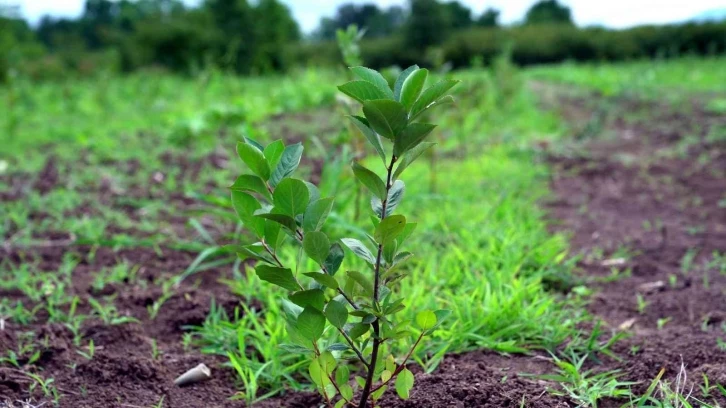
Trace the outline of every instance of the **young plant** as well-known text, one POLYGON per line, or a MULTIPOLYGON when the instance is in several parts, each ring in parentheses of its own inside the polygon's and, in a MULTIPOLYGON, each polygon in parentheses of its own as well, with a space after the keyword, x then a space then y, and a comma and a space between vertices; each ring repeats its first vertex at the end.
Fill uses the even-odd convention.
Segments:
POLYGON ((227 247, 242 257, 257 259, 256 272, 259 278, 288 290, 288 298, 282 300, 290 343, 286 348, 290 351, 310 354, 309 375, 329 407, 373 407, 392 384, 401 398, 407 399, 415 378, 405 365, 423 337, 436 329, 450 312, 443 310, 417 312, 413 324, 395 316, 405 308, 404 299, 396 297, 393 286, 407 275, 402 266, 413 255, 403 250, 403 244, 417 226, 395 211, 404 196, 405 184, 400 178, 404 171, 434 143, 423 142, 436 126, 415 121, 419 116, 433 107, 454 101, 445 93, 459 81, 443 80, 424 90, 428 70, 413 66, 401 73, 392 90, 379 72, 363 67, 350 68, 358 79, 340 86, 339 90, 361 104, 363 116, 350 116, 351 120, 373 147, 385 169, 384 177, 357 162, 352 163, 352 171, 359 183, 372 193, 372 233, 366 236, 375 249, 354 238, 332 239, 322 231, 333 206, 334 197, 322 197, 314 184, 291 177, 299 164, 304 149, 300 143, 289 146, 278 140, 264 147, 248 138, 237 144, 238 155, 253 173, 240 176, 230 188, 233 207, 240 219, 260 241, 250 245, 227 247), (282 245, 289 241, 316 264, 316 271, 300 273, 310 263, 300 257, 294 270, 283 263, 280 253, 282 245), (361 259, 357 268, 338 275, 345 256, 344 246, 361 259), (394 347, 395 343, 404 339, 411 339, 410 347, 394 347), (397 358, 391 351, 395 349, 408 350, 397 358), (365 373, 351 382, 350 373, 365 373), (356 389, 361 392, 354 402, 356 389))

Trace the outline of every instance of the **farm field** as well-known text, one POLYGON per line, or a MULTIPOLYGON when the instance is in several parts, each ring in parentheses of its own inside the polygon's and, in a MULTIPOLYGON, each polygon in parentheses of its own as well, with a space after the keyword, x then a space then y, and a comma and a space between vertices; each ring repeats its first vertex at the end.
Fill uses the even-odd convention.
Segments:
MULTIPOLYGON (((381 407, 726 407, 726 91, 724 58, 685 59, 596 65, 567 64, 518 69, 502 60, 492 68, 436 74, 463 81, 452 90, 456 103, 430 113, 438 128, 429 138, 438 144, 407 169, 405 198, 397 210, 419 224, 406 246, 416 256, 404 267, 409 276, 395 288, 407 305, 398 315, 413 320, 420 310, 450 309, 451 315, 413 351, 409 363, 416 380, 408 401, 389 391, 378 403, 381 407)), ((251 234, 234 213, 228 187, 248 169, 233 150, 245 136, 266 145, 280 138, 288 145, 301 143, 305 151, 296 176, 314 182, 323 197, 336 196, 324 233, 333 239, 352 237, 363 240, 370 229, 369 197, 356 186, 349 163, 355 159, 372 167, 377 157, 344 117, 360 109, 335 88, 350 79, 350 72, 309 69, 282 76, 241 78, 210 70, 192 78, 152 72, 52 84, 17 80, 0 89, 0 336, 0 406, 119 407, 326 407, 326 402, 311 386, 307 355, 287 350, 284 291, 257 278, 250 260, 242 261, 224 245, 252 242, 251 234), (211 368, 212 379, 183 388, 174 385, 174 378, 202 362, 211 368)), ((294 263, 302 254, 290 246, 277 254, 284 263, 294 263)), ((346 249, 345 269, 363 265, 346 249)))

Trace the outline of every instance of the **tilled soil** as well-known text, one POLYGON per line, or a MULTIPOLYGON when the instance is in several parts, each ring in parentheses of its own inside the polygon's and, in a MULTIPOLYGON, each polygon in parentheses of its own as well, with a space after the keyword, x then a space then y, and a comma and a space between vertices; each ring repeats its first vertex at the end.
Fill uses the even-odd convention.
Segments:
MULTIPOLYGON (((726 384, 726 349, 721 341, 726 335, 726 273, 724 261, 719 265, 712 263, 716 252, 723 254, 726 246, 726 143, 706 141, 713 127, 726 125, 726 117, 705 113, 698 103, 690 102, 677 110, 672 106, 624 100, 618 103, 605 130, 611 135, 609 139, 588 143, 581 154, 555 157, 556 175, 552 184, 558 199, 551 204, 552 214, 562 222, 557 228, 572 231, 571 248, 585 257, 579 264, 580 272, 590 280, 595 293, 589 309, 613 329, 626 331, 631 337, 615 344, 614 350, 623 361, 606 361, 605 369, 622 369, 622 380, 640 382, 632 388, 641 394, 664 367, 666 380, 674 382, 683 364, 687 377, 686 394, 693 389, 693 396, 712 404, 726 405, 726 397, 714 390, 704 397, 699 387, 707 376, 711 385, 726 384), (614 269, 620 272, 618 277, 612 274, 614 269), (622 257, 623 250, 632 256, 622 257), (636 119, 623 119, 626 114, 636 119)), ((559 105, 567 118, 588 117, 584 102, 576 98, 562 98, 559 105)), ((622 401, 611 405, 622 406, 622 401)))
MULTIPOLYGON (((707 375, 711 384, 726 384, 726 351, 719 347, 726 315, 726 277, 714 267, 708 267, 713 251, 726 251, 726 211, 724 204, 726 153, 724 143, 706 143, 705 136, 713 125, 724 124, 724 119, 706 114, 695 105, 689 114, 674 113, 670 107, 640 103, 621 107, 615 112, 646 111, 644 120, 630 121, 616 118, 606 125, 613 139, 592 141, 573 155, 555 155, 552 160, 557 170, 552 185, 558 199, 549 204, 558 230, 572 231, 572 251, 583 254, 579 272, 595 292, 589 309, 614 330, 619 328, 633 335, 613 346, 621 361, 604 358, 604 365, 587 367, 599 370, 622 369, 622 380, 638 381, 633 390, 641 393, 664 366, 667 379, 673 380, 683 362, 695 395, 700 396, 701 373, 707 375), (695 141, 678 154, 672 154, 687 136, 697 135, 695 141), (618 260, 623 249, 633 256, 618 260), (647 306, 638 308, 638 293, 647 306), (622 271, 614 279, 612 268, 622 271)), ((91 361, 78 354, 73 333, 61 323, 48 323, 46 313, 27 326, 5 322, 0 334, 0 355, 15 349, 26 335, 40 345, 40 358, 30 370, 53 381, 60 394, 59 407, 152 407, 163 398, 163 407, 242 407, 245 403, 227 399, 240 389, 231 370, 222 366, 222 359, 182 347, 185 326, 202 324, 213 300, 230 313, 240 302, 218 279, 230 277, 228 269, 210 269, 181 282, 153 320, 146 308, 163 295, 156 281, 180 274, 193 261, 195 254, 169 248, 140 248, 120 250, 62 245, 65 235, 49 239, 49 245, 25 248, 9 246, 0 249, 0 257, 16 267, 30 261, 44 271, 59 271, 70 255, 77 259, 68 292, 82 298, 77 313, 87 314, 91 311, 85 299, 105 297, 117 307, 119 315, 137 318, 141 322, 111 325, 90 318, 80 327, 82 346, 93 340, 97 350, 91 361), (124 261, 139 266, 138 279, 97 289, 92 285, 96 272, 124 261), (173 386, 174 377, 204 361, 214 372, 211 381, 183 388, 173 386), (159 348, 159 357, 152 358, 153 343, 159 348)), ((381 403, 381 407, 575 407, 571 401, 547 394, 547 383, 519 373, 542 374, 552 372, 552 364, 543 356, 504 356, 486 351, 447 356, 431 375, 416 370, 416 384, 409 401, 400 401, 390 392, 381 403)), ((31 399, 34 404, 51 403, 38 387, 28 393, 32 380, 6 363, 0 367, 0 402, 31 399)), ((292 393, 257 404, 261 407, 318 407, 321 399, 313 393, 292 393)), ((581 100, 564 98, 557 101, 565 116, 574 120, 593 117, 581 100)), ((45 184, 32 186, 44 193, 54 188, 61 177, 53 160, 43 169, 45 184)), ((0 299, 21 300, 28 308, 34 305, 20 293, 0 290, 0 299)), ((715 392, 705 400, 726 404, 715 392)), ((623 401, 606 401, 605 406, 621 406, 623 401)))

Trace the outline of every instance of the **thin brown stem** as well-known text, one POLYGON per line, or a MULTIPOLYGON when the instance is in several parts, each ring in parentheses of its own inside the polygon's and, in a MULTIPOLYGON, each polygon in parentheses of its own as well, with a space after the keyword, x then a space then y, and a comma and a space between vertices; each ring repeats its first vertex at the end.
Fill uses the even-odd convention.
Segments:
POLYGON ((370 364, 366 361, 364 356, 363 356, 361 351, 356 347, 352 339, 347 335, 343 329, 339 328, 338 329, 338 330, 352 349, 356 354, 361 362, 368 368, 370 367, 370 364))
MULTIPOLYGON (((359 408, 366 408, 368 404, 368 399, 371 394, 372 385, 374 380, 375 370, 377 360, 380 346, 382 342, 380 335, 380 325, 378 319, 372 323, 373 333, 373 341, 370 364, 367 375, 365 385, 360 397, 359 408)), ((383 245, 379 243, 378 248, 374 273, 374 286, 373 303, 377 305, 379 298, 380 272, 382 260, 383 249, 383 245)), ((385 197, 382 201, 382 205, 380 217, 381 221, 386 217, 388 202, 388 194, 392 186, 393 167, 397 159, 395 155, 391 159, 389 166, 387 168, 386 193, 385 197)))
POLYGON ((389 383, 391 381, 405 368, 408 360, 424 336, 424 332, 423 331, 414 344, 405 357, 403 361, 394 371, 391 376, 387 381, 383 382, 371 390, 372 393, 378 390, 389 383))

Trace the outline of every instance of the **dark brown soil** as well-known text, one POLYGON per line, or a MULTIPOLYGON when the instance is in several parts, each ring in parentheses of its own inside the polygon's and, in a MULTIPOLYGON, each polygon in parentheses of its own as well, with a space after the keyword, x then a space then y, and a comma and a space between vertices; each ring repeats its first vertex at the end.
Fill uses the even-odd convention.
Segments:
MULTIPOLYGON (((222 365, 222 359, 184 348, 181 341, 185 326, 201 324, 209 313, 212 298, 230 314, 240 302, 218 279, 231 277, 223 270, 208 270, 184 281, 163 305, 155 319, 150 318, 147 307, 161 296, 161 289, 153 284, 160 279, 168 278, 184 271, 195 258, 195 254, 162 248, 159 252, 141 248, 117 251, 101 247, 94 251, 87 247, 66 248, 52 247, 22 251, 0 252, 0 257, 13 263, 31 262, 44 271, 59 270, 64 256, 73 253, 80 262, 73 272, 73 287, 66 290, 69 294, 77 295, 82 299, 77 314, 89 314, 91 310, 86 301, 92 295, 98 299, 113 295, 119 315, 137 318, 141 323, 108 325, 95 318, 86 320, 81 327, 82 346, 93 340, 96 350, 93 358, 88 360, 77 353, 78 347, 73 344, 73 333, 61 323, 47 323, 45 313, 40 313, 36 322, 26 326, 7 323, 0 333, 0 350, 4 356, 7 350, 17 350, 19 338, 29 331, 42 353, 38 362, 22 369, 54 380, 53 384, 61 394, 59 407, 151 407, 164 397, 164 407, 206 407, 240 406, 244 404, 226 400, 237 391, 234 374, 222 365), (92 285, 94 275, 103 268, 116 265, 123 260, 140 267, 137 282, 122 283, 103 288, 99 293, 92 285), (206 363, 213 371, 212 381, 184 388, 174 387, 173 380, 180 374, 200 363, 206 363), (153 342, 157 344, 160 354, 157 359, 152 358, 153 342)), ((27 393, 32 380, 16 369, 6 365, 0 367, 0 402, 30 398, 38 403, 51 402, 37 388, 33 394, 27 393)), ((32 306, 21 294, 0 291, 0 298, 19 299, 32 306)))
MULTIPOLYGON (((572 231, 572 249, 583 255, 579 271, 596 291, 589 309, 614 329, 621 327, 633 336, 613 346, 622 361, 604 359, 605 365, 589 367, 599 370, 622 369, 624 380, 639 381, 634 390, 641 393, 664 366, 667 379, 673 379, 683 361, 696 395, 700 393, 701 374, 707 374, 711 384, 726 384, 726 351, 719 347, 726 315, 726 277, 713 267, 706 267, 714 251, 726 251, 726 211, 723 207, 726 165, 726 145, 705 143, 704 137, 710 127, 726 120, 708 115, 694 105, 688 115, 675 112, 668 106, 626 102, 605 125, 614 138, 589 142, 580 154, 557 155, 552 159, 558 170, 552 184, 558 198, 549 206, 560 230, 572 231), (685 155, 673 154, 688 135, 697 135, 696 141, 685 147, 685 155), (643 120, 625 120, 617 114, 640 112, 643 120), (621 262, 616 251, 624 247, 634 255, 621 262), (648 306, 639 312, 636 299, 639 290, 648 306), (612 267, 631 272, 610 280, 612 267), (684 273, 683 256, 694 253, 690 267, 684 273)), ((112 301, 121 315, 137 318, 140 322, 108 326, 96 318, 84 321, 80 331, 83 346, 93 339, 97 351, 90 361, 78 354, 72 331, 60 323, 49 323, 47 313, 41 312, 36 321, 26 326, 5 322, 0 334, 0 357, 15 349, 27 334, 40 347, 40 360, 22 369, 52 379, 61 396, 59 407, 152 407, 164 398, 163 407, 242 407, 245 403, 227 399, 240 389, 232 371, 222 365, 223 359, 182 347, 184 326, 201 324, 208 314, 212 300, 231 313, 239 302, 218 279, 231 277, 229 268, 210 269, 181 282, 153 320, 146 309, 163 294, 157 282, 183 272, 193 260, 196 254, 163 247, 114 250, 105 247, 69 246, 67 233, 44 232, 45 245, 0 247, 0 257, 7 265, 34 264, 40 271, 61 271, 65 259, 72 255, 78 260, 68 293, 82 299, 77 313, 90 314, 89 297, 112 301), (139 266, 138 279, 97 288, 92 283, 97 272, 124 261, 139 266), (182 389, 172 385, 175 377, 202 362, 211 367, 214 376, 210 381, 182 389), (152 359, 154 341, 161 355, 152 359)), ((381 407, 575 407, 566 399, 547 394, 547 383, 519 373, 544 374, 552 371, 552 365, 544 356, 504 356, 486 351, 447 356, 431 375, 416 370, 416 384, 409 401, 400 401, 390 392, 381 403, 381 407)), ((5 363, 0 368, 0 402, 30 398, 34 403, 52 405, 38 387, 28 392, 33 380, 5 363)), ((30 187, 46 194, 61 184, 63 175, 51 159, 32 185, 14 178, 5 179, 12 190, 3 199, 21 199, 30 187)), ((315 393, 293 393, 258 403, 261 408, 284 407, 318 407, 321 401, 315 393)), ((566 118, 591 120, 593 114, 581 100, 564 98, 557 101, 566 118)), ((99 201, 111 205, 128 193, 100 183, 99 201)), ((168 165, 188 169, 190 178, 200 174, 194 164, 173 156, 163 158, 168 165)), ((31 308, 33 304, 18 291, 0 291, 0 299, 19 300, 31 308)), ((199 203, 182 197, 174 197, 171 206, 185 209, 199 203)), ((134 189, 132 196, 156 198, 155 191, 134 189)), ((183 217, 170 221, 171 231, 185 228, 183 217)), ((214 166, 224 166, 225 157, 210 156, 207 160, 214 166)), ((128 172, 137 173, 138 163, 128 162, 128 172)), ((129 215, 141 217, 135 208, 127 207, 129 215)))
MULTIPOLYGON (((695 103, 688 103, 677 110, 671 106, 623 100, 616 107, 605 127, 611 138, 588 143, 581 154, 555 157, 554 161, 558 169, 552 185, 558 198, 551 206, 553 215, 562 222, 558 229, 572 231, 571 249, 585 256, 579 264, 581 273, 591 280, 595 293, 589 309, 614 329, 624 329, 633 336, 613 347, 624 361, 608 361, 605 368, 623 370, 623 380, 640 381, 633 389, 642 393, 664 367, 666 379, 673 380, 684 363, 688 377, 688 389, 694 386, 694 396, 702 398, 699 386, 704 383, 702 375, 707 375, 711 384, 726 384, 726 350, 721 342, 726 336, 726 275, 715 265, 708 266, 717 250, 722 255, 726 249, 726 143, 707 143, 706 136, 713 126, 726 124, 726 118, 707 114, 695 103), (633 256, 628 259, 619 259, 618 249, 625 249, 633 256), (613 268, 630 274, 611 280, 613 268), (638 308, 638 295, 646 305, 638 308), (623 119, 626 114, 635 119, 623 119)), ((564 116, 570 118, 590 118, 585 103, 577 98, 561 98, 560 103, 564 116)), ((717 403, 726 404, 726 397, 712 391, 717 403)), ((714 398, 704 398, 710 404, 714 398)))

